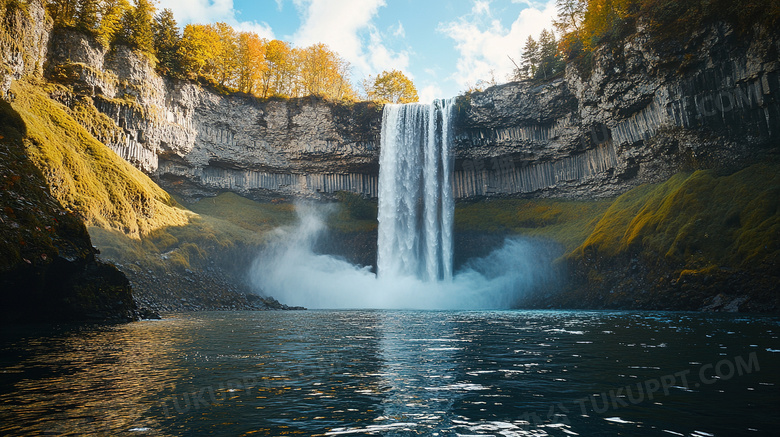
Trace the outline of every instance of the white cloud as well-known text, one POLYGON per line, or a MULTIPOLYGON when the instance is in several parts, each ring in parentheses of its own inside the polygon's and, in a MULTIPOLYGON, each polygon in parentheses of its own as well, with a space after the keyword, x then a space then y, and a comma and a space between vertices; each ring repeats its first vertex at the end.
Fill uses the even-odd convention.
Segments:
POLYGON ((275 38, 272 28, 266 23, 259 23, 256 21, 240 21, 236 16, 236 11, 233 5, 233 0, 159 0, 157 6, 158 11, 167 7, 172 10, 177 21, 182 28, 187 24, 192 23, 207 23, 224 22, 241 31, 251 31, 256 33, 261 37, 271 39, 275 38))
MULTIPOLYGON (((385 0, 293 0, 302 17, 302 24, 291 40, 297 46, 302 47, 321 42, 328 45, 334 51, 352 64, 354 76, 358 80, 369 75, 375 75, 384 70, 394 69, 407 70, 409 62, 409 54, 403 51, 396 52, 388 48, 384 41, 384 36, 373 23, 380 7, 385 6, 385 0)), ((391 29, 394 34, 405 34, 401 22, 397 28, 391 29)))
POLYGON ((405 35, 405 30, 402 23, 399 21, 397 26, 394 31, 391 27, 391 30, 394 36, 398 38, 405 38, 406 34, 405 35))
MULTIPOLYGON (((457 21, 440 25, 438 30, 454 40, 459 56, 452 78, 464 89, 480 80, 489 80, 493 69, 497 81, 503 81, 513 72, 514 66, 510 60, 510 56, 518 63, 524 43, 530 34, 536 39, 543 28, 551 29, 551 24, 557 13, 555 0, 549 0, 545 3, 533 2, 536 6, 524 8, 507 30, 498 20, 484 21, 474 19, 472 15, 463 16, 457 21)), ((477 6, 482 2, 476 1, 472 11, 483 11, 487 6, 477 6)), ((524 0, 515 0, 514 3, 532 3, 524 0)))
POLYGON ((429 103, 438 98, 443 98, 443 91, 439 86, 435 85, 429 85, 424 87, 418 91, 419 101, 422 103, 429 103))
POLYGON ((483 14, 490 14, 490 0, 476 0, 472 9, 472 13, 476 15, 483 14))

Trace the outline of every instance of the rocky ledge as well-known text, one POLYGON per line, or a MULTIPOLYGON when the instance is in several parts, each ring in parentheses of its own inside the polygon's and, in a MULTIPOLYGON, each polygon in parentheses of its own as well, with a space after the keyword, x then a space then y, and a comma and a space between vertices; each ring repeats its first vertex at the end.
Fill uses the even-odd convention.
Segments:
POLYGON ((0 139, 0 233, 0 322, 73 321, 127 321, 139 319, 140 314, 132 296, 130 285, 126 276, 111 265, 98 261, 87 230, 80 218, 69 211, 64 210, 52 195, 42 174, 27 156, 19 134, 23 129, 23 125, 6 101, 0 101, 0 123, 3 127, 0 139))
MULTIPOLYGON (((487 196, 604 197, 617 195, 641 183, 662 181, 680 170, 743 165, 775 151, 780 128, 780 66, 775 55, 780 48, 777 32, 759 28, 745 37, 721 22, 700 30, 689 41, 657 43, 641 30, 618 48, 603 48, 594 54, 594 67, 586 76, 570 64, 563 77, 548 83, 515 82, 458 98, 455 125, 455 192, 457 199, 487 196)), ((262 101, 246 95, 226 95, 201 84, 158 77, 147 59, 121 47, 109 52, 88 37, 71 31, 58 31, 47 55, 46 78, 68 86, 69 91, 57 97, 67 105, 85 95, 116 124, 114 131, 98 133, 99 138, 126 159, 153 176, 166 189, 190 199, 206 196, 230 190, 257 199, 284 197, 324 197, 341 190, 376 197, 382 107, 369 103, 334 103, 315 98, 262 101)))

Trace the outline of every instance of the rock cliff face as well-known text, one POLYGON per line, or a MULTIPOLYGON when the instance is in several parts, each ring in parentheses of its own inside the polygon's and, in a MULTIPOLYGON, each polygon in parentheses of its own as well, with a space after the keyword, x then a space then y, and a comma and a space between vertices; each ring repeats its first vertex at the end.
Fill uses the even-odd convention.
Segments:
MULTIPOLYGON (((95 132, 100 139, 120 155, 157 179, 164 186, 186 197, 202 197, 226 190, 235 191, 254 198, 307 197, 344 190, 377 195, 378 141, 382 109, 371 103, 337 104, 314 98, 262 101, 247 95, 226 95, 190 82, 158 77, 148 60, 124 48, 109 52, 89 38, 71 31, 58 31, 51 49, 46 74, 49 79, 68 86, 77 95, 92 96, 96 107, 114 121, 118 129, 108 135, 95 132)), ((76 96, 65 91, 58 98, 68 105, 76 96)))
POLYGON ((455 174, 456 196, 463 197, 502 194, 532 194, 536 196, 587 197, 612 196, 640 183, 661 181, 684 168, 731 167, 757 158, 776 146, 780 133, 780 77, 777 53, 780 48, 779 35, 758 30, 750 37, 739 37, 727 25, 716 25, 702 30, 684 45, 653 42, 642 32, 616 50, 603 49, 595 55, 595 66, 589 78, 582 77, 575 67, 569 66, 563 79, 537 87, 527 83, 512 83, 474 94, 464 103, 457 136, 456 156, 460 164, 455 174))
MULTIPOLYGON (((511 83, 459 98, 456 134, 454 189, 457 198, 502 195, 573 197, 600 197, 617 195, 640 183, 663 180, 680 169, 727 166, 756 158, 774 146, 780 132, 780 68, 777 58, 780 41, 775 33, 757 30, 751 37, 739 36, 726 25, 715 25, 701 31, 684 45, 652 42, 641 32, 618 49, 598 51, 593 71, 587 79, 571 66, 562 78, 547 84, 511 83)), ((343 105, 314 98, 260 101, 247 95, 225 95, 194 83, 158 77, 148 60, 122 48, 108 52, 90 39, 74 32, 61 32, 54 36, 48 55, 47 78, 70 86, 74 93, 91 96, 97 108, 113 120, 118 129, 100 138, 120 155, 156 178, 164 187, 185 197, 196 198, 227 190, 258 198, 293 197, 320 197, 343 189, 376 197, 381 108, 369 103, 343 105)), ((75 96, 64 92, 60 99, 66 103, 75 96)))

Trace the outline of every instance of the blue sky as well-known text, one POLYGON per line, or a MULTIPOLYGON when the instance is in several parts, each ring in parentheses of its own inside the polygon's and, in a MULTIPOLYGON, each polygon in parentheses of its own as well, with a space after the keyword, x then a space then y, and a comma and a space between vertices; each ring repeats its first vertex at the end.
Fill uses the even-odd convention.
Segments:
POLYGON ((513 67, 508 55, 519 62, 522 47, 528 35, 538 36, 543 28, 551 28, 551 21, 555 14, 555 0, 207 0, 158 0, 157 8, 171 8, 180 26, 190 23, 208 23, 223 21, 240 30, 251 30, 264 37, 289 41, 299 48, 322 41, 352 64, 352 79, 358 88, 363 78, 393 69, 401 70, 413 80, 423 101, 454 96, 480 81, 494 78, 499 83, 505 82, 513 67))

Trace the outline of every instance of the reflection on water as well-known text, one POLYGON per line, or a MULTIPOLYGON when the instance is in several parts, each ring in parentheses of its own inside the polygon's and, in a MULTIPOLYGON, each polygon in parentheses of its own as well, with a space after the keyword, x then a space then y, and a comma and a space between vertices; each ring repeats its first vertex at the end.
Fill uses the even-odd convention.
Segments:
POLYGON ((538 312, 309 311, 305 312, 255 312, 183 314, 164 320, 113 326, 65 327, 4 327, 0 339, 0 434, 5 435, 437 435, 565 436, 572 435, 724 435, 775 435, 778 426, 780 343, 778 318, 674 313, 538 312))

